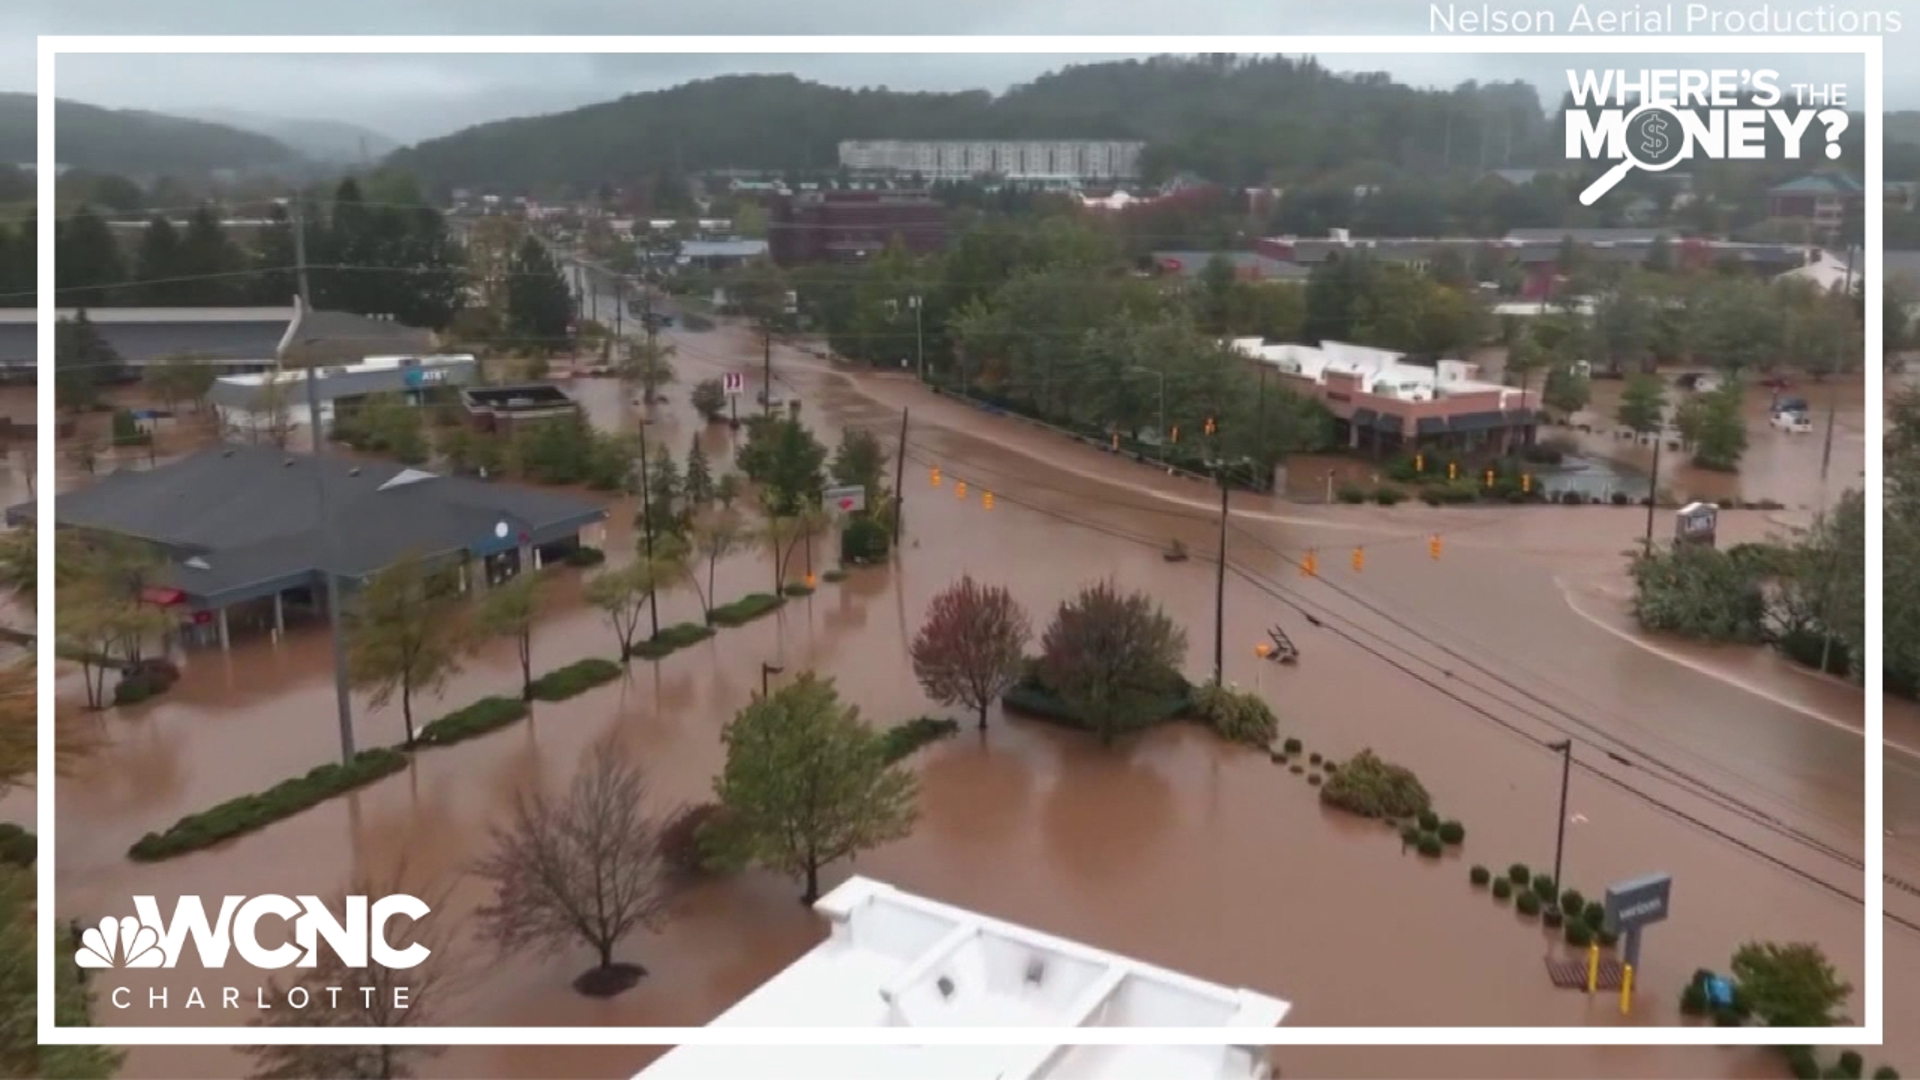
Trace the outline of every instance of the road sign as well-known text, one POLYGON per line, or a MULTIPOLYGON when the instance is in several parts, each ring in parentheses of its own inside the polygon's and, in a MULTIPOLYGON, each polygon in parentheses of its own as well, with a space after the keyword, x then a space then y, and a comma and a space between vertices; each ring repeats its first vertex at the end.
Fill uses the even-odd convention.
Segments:
POLYGON ((825 488, 822 494, 823 503, 826 507, 845 513, 856 513, 866 510, 866 491, 863 485, 845 485, 825 488))
POLYGON ((1672 878, 1669 873, 1656 873, 1610 885, 1604 896, 1604 927, 1622 937, 1623 961, 1628 972, 1639 966, 1641 932, 1646 926, 1666 920, 1669 913, 1672 878))
POLYGON ((732 397, 737 397, 744 392, 745 381, 743 373, 729 372, 724 375, 724 381, 723 385, 725 394, 732 397))

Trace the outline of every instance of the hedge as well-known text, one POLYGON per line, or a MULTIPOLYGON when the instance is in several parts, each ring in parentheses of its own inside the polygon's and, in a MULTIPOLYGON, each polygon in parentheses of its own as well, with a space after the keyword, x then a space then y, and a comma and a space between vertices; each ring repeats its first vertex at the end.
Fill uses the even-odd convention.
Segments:
POLYGON ((713 627, 689 622, 684 622, 663 629, 654 637, 634 644, 629 652, 631 656, 649 660, 662 658, 678 650, 714 636, 716 632, 713 627))
MULTIPOLYGON (((1089 726, 1080 715, 1036 679, 1030 676, 1006 692, 1002 698, 1003 707, 1022 714, 1084 730, 1089 726)), ((1192 687, 1182 678, 1175 674, 1177 682, 1174 689, 1148 712, 1142 727, 1151 727, 1187 712, 1191 706, 1192 687)))
POLYGON ((903 760, 924 746, 956 734, 960 728, 958 722, 949 718, 923 716, 906 721, 881 733, 884 759, 890 764, 903 760))
POLYGON ((37 839, 35 834, 14 823, 0 824, 0 864, 24 868, 33 866, 37 859, 37 839))
POLYGON ((1321 789, 1322 802, 1370 818, 1400 819, 1419 816, 1430 812, 1431 797, 1411 771, 1378 758, 1370 749, 1365 749, 1347 761, 1321 789))
POLYGON ((822 580, 829 583, 837 583, 845 580, 847 576, 846 571, 838 568, 833 568, 824 571, 821 575, 822 580))
POLYGON ((803 582, 789 582, 782 590, 784 595, 790 597, 803 597, 812 595, 815 591, 814 587, 807 585, 803 582))
POLYGON ((779 608, 786 602, 784 597, 765 593, 753 593, 733 602, 714 607, 709 614, 709 620, 715 624, 728 627, 736 627, 763 616, 779 608))
POLYGON ((619 677, 623 671, 620 665, 607 659, 595 657, 582 660, 551 671, 535 680, 530 688, 533 699, 550 702, 562 701, 619 677))
POLYGON ((130 847, 128 856, 137 861, 150 862, 190 852, 254 831, 298 813, 318 803, 404 769, 409 758, 399 750, 382 747, 361 752, 347 764, 330 763, 315 768, 303 776, 284 781, 264 792, 236 797, 203 812, 184 817, 162 833, 148 833, 130 847))
POLYGON ((528 716, 527 703, 517 698, 496 697, 483 698, 431 722, 422 729, 417 740, 422 745, 447 746, 498 729, 528 716))

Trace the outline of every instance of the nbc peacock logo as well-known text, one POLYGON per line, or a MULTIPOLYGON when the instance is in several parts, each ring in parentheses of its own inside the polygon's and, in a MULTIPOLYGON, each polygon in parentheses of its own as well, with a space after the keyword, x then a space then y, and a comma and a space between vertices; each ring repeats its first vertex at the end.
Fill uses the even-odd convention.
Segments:
POLYGON ((156 929, 131 916, 118 919, 108 916, 102 918, 98 926, 85 929, 81 936, 74 960, 79 967, 92 969, 129 968, 156 968, 164 966, 166 956, 161 947, 161 938, 156 929))

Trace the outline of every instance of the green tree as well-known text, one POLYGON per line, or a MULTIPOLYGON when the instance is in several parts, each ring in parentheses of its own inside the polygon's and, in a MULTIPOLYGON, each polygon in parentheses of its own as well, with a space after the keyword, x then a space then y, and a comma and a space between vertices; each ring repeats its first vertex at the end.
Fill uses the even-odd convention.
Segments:
POLYGON ((124 361, 113 347, 100 333, 82 308, 70 319, 60 319, 55 332, 55 363, 56 399, 59 408, 71 411, 90 410, 98 404, 102 387, 118 378, 125 369, 124 361))
POLYGON ((710 623, 715 596, 717 565, 731 555, 750 548, 754 534, 741 512, 725 506, 716 506, 697 514, 693 521, 685 558, 676 560, 688 582, 695 591, 703 612, 703 621, 710 623))
POLYGON ((651 338, 627 344, 627 357, 621 368, 621 378, 640 385, 643 402, 652 405, 659 396, 660 388, 677 380, 677 374, 671 362, 675 347, 651 338))
POLYGON ((522 676, 522 700, 532 701, 533 696, 532 653, 533 630, 536 624, 539 607, 538 593, 540 576, 531 572, 523 572, 505 584, 491 589, 487 594, 479 611, 479 627, 485 636, 512 640, 522 676))
POLYGON ((171 409, 182 402, 192 402, 198 410, 217 380, 218 371, 202 355, 190 353, 182 353, 166 357, 156 364, 150 365, 143 373, 144 380, 154 394, 171 409))
POLYGON ((867 507, 881 506, 886 487, 885 472, 890 457, 873 433, 863 428, 850 427, 844 430, 831 464, 831 473, 834 484, 864 488, 867 507))
POLYGON ((180 268, 185 275, 196 280, 189 282, 188 302, 197 306, 220 306, 231 302, 240 292, 238 279, 233 276, 244 266, 244 254, 226 235, 217 215, 211 207, 202 204, 190 216, 180 240, 178 256, 180 268))
POLYGON ((1544 404, 1563 413, 1571 414, 1585 408, 1591 397, 1591 385, 1589 377, 1569 362, 1561 361, 1549 367, 1542 398, 1544 404))
POLYGON ((119 301, 119 290, 128 277, 119 244, 105 222, 90 207, 83 204, 69 217, 56 226, 56 279, 57 301, 60 306, 109 306, 119 301))
POLYGON ((1696 396, 1697 404, 1690 436, 1693 443, 1693 463, 1699 467, 1716 471, 1735 472, 1748 443, 1743 409, 1744 391, 1738 381, 1731 381, 1719 389, 1696 396))
POLYGON ((1820 1027, 1845 1025, 1848 1021, 1837 1013, 1853 989, 1843 980, 1816 944, 1753 942, 1741 947, 1731 960, 1731 970, 1742 1000, 1764 1024, 1775 1027, 1820 1027))
POLYGON ((529 234, 523 239, 510 264, 506 289, 506 327, 521 350, 539 352, 562 348, 568 336, 568 327, 573 318, 573 299, 565 281, 541 240, 529 234))
POLYGON ((695 384, 691 397, 691 404, 707 423, 714 423, 727 411, 727 401, 722 381, 718 379, 708 379, 695 384))
POLYGON ((643 512, 646 516, 643 526, 647 534, 656 538, 662 535, 680 536, 685 532, 687 507, 684 498, 684 486, 679 469, 670 452, 663 446, 652 449, 649 454, 648 476, 649 500, 643 512))
POLYGON ((917 781, 909 771, 886 763, 882 739, 860 719, 857 707, 841 703, 832 681, 808 672, 770 695, 756 698, 722 730, 727 760, 715 785, 716 797, 738 822, 736 838, 752 861, 805 880, 801 903, 810 904, 820 897, 819 870, 824 866, 908 834, 916 817, 917 781))
POLYGON ((763 486, 770 511, 777 517, 791 517, 804 504, 817 501, 824 486, 824 467, 828 453, 809 430, 797 420, 785 418, 756 418, 750 426, 747 440, 737 455, 738 464, 747 477, 763 486))
POLYGON ((1186 650, 1186 635, 1146 593, 1123 594, 1111 580, 1084 587, 1075 597, 1062 604, 1041 640, 1040 679, 1108 745, 1120 734, 1141 728, 1152 721, 1180 680, 1178 669, 1186 650))
POLYGON ((1763 567, 1724 551, 1701 545, 1684 544, 1634 555, 1630 568, 1635 587, 1631 610, 1642 629, 1716 643, 1756 643, 1766 636, 1767 603, 1762 580, 1763 567))
POLYGON ((193 295, 196 282, 182 280, 187 273, 183 259, 179 235, 164 213, 152 215, 142 232, 135 262, 135 283, 130 290, 139 303, 156 307, 171 307, 180 305, 193 295))
MULTIPOLYGON (((259 230, 244 257, 245 265, 251 272, 241 281, 240 292, 245 302, 265 306, 283 306, 289 304, 299 288, 293 268, 297 265, 297 253, 291 214, 285 205, 277 203, 267 211, 267 223, 259 230)), ((308 206, 304 211, 307 222, 317 220, 319 216, 317 209, 308 206)))
MULTIPOLYGON (((109 1047, 40 1045, 36 1037, 38 951, 34 897, 35 877, 33 870, 0 865, 0 1002, 5 1004, 5 1023, 0 1025, 0 1076, 66 1078, 73 1080, 104 1080, 117 1074, 125 1054, 109 1047)), ((54 1022, 61 1027, 89 1027, 92 997, 73 960, 77 943, 68 934, 56 933, 54 1022)))
POLYGON ((1638 434, 1643 435, 1660 432, 1663 428, 1666 403, 1666 385, 1655 375, 1637 374, 1629 378, 1623 391, 1617 417, 1621 424, 1638 434))
POLYGON ((631 659, 641 622, 669 575, 666 561, 641 558, 623 566, 606 568, 587 581, 586 597, 591 605, 601 611, 616 635, 623 663, 631 659))
POLYGON ((404 745, 410 749, 416 742, 412 708, 414 695, 437 693, 461 667, 460 657, 463 633, 455 599, 440 592, 434 576, 422 560, 408 556, 373 575, 361 588, 349 620, 349 669, 354 684, 370 692, 369 705, 381 709, 399 694, 406 735, 404 745))
POLYGON ((713 501, 715 486, 710 460, 703 447, 697 432, 691 442, 687 455, 682 485, 686 508, 690 512, 703 510, 713 501))

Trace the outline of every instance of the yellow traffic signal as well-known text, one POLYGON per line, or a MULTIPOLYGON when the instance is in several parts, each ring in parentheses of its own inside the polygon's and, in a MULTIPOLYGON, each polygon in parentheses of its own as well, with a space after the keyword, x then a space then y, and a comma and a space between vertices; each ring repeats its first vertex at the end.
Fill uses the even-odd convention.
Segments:
POLYGON ((1416 473, 1424 473, 1424 453, 1415 453, 1414 462, 1416 473))
POLYGON ((1532 478, 1530 473, 1523 473, 1521 476, 1521 489, 1523 493, 1531 494, 1532 478))
POLYGON ((967 485, 965 481, 957 481, 955 490, 956 492, 956 498, 965 499, 967 492, 967 485))
POLYGON ((1442 540, 1439 534, 1431 534, 1428 540, 1428 548, 1432 559, 1437 561, 1441 558, 1442 550, 1442 540))
POLYGON ((1353 551, 1351 560, 1353 571, 1358 572, 1363 571, 1364 557, 1364 552, 1362 547, 1355 547, 1353 551))
POLYGON ((1170 441, 1177 444, 1179 437, 1179 429, 1178 425, 1174 425, 1171 429, 1170 436, 1170 441))
POLYGON ((988 491, 983 493, 983 509, 990 511, 994 505, 994 496, 992 492, 988 491))
POLYGON ((942 476, 941 471, 938 467, 930 468, 930 482, 931 486, 938 487, 942 485, 942 476))
POLYGON ((817 587, 817 576, 810 572, 805 575, 804 582, 806 588, 813 589, 817 587))
POLYGON ((1456 480, 1458 475, 1458 467, 1456 462, 1448 462, 1448 480, 1456 480))
POLYGON ((1111 448, 1114 452, 1118 452, 1121 447, 1121 436, 1118 432, 1112 434, 1111 439, 1111 448))
POLYGON ((1315 552, 1310 549, 1305 553, 1300 565, 1300 572, 1302 577, 1312 577, 1317 576, 1317 558, 1315 552))
POLYGON ((1490 468, 1484 471, 1484 485, 1490 488, 1494 486, 1496 477, 1495 470, 1490 468))
POLYGON ((1217 425, 1214 417, 1209 417, 1205 420, 1204 429, 1204 434, 1210 437, 1216 434, 1217 430, 1217 425))

